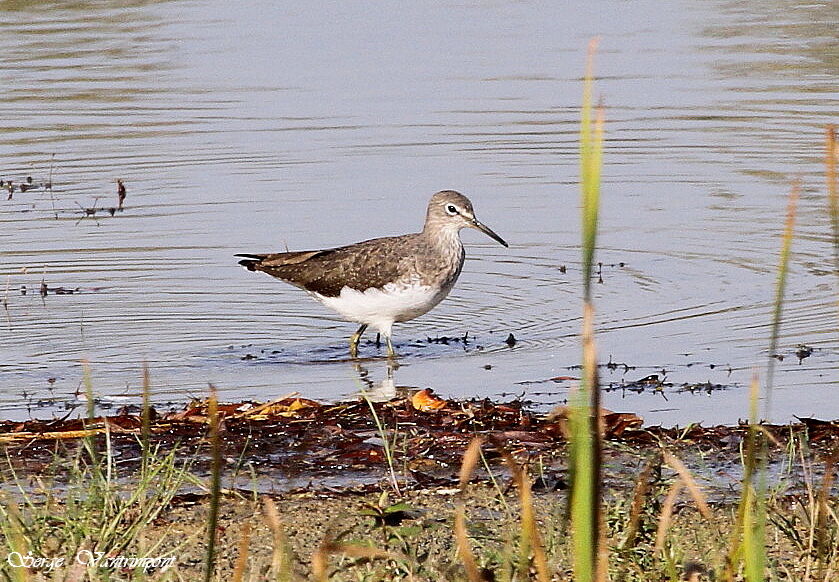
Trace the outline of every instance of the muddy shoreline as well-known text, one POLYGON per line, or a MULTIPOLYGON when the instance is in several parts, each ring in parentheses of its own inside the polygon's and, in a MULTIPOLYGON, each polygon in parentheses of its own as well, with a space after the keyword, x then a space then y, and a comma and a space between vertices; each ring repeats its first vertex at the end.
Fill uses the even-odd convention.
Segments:
MULTIPOLYGON (((217 404, 221 492, 217 525, 216 570, 218 579, 235 579, 236 572, 247 572, 251 579, 308 580, 322 566, 331 580, 464 580, 452 525, 458 506, 466 506, 467 532, 487 580, 507 579, 514 565, 522 517, 521 499, 508 463, 511 459, 526 472, 540 529, 557 575, 568 578, 568 496, 566 409, 547 414, 530 410, 522 401, 443 400, 427 390, 385 402, 358 400, 327 404, 293 396, 266 403, 217 404), (465 449, 476 437, 482 441, 482 460, 465 486, 458 480, 465 449)), ((194 579, 203 572, 207 551, 207 525, 213 509, 210 487, 213 456, 210 401, 197 401, 174 413, 125 409, 109 417, 0 423, 0 443, 9 460, 4 472, 5 503, 21 503, 27 512, 58 515, 70 510, 74 490, 92 496, 103 479, 94 458, 109 458, 107 487, 124 496, 143 484, 143 474, 171 453, 192 478, 165 482, 163 494, 146 509, 154 513, 115 557, 147 556, 172 559, 171 569, 147 572, 153 580, 194 579)), ((725 553, 741 495, 742 447, 747 425, 669 428, 647 426, 634 414, 603 411, 603 488, 609 543, 626 580, 646 580, 651 558, 664 499, 679 481, 673 458, 684 464, 701 488, 716 522, 710 525, 686 490, 675 496, 667 536, 679 551, 672 567, 685 571, 695 566, 702 568, 725 553), (640 497, 644 498, 640 514, 629 510, 640 497)), ((762 425, 769 451, 768 474, 773 483, 770 557, 791 572, 800 566, 800 550, 794 541, 807 532, 806 507, 819 483, 826 483, 831 504, 839 497, 835 483, 823 477, 835 471, 839 454, 839 422, 804 419, 789 425, 762 425)), ((37 551, 53 560, 74 555, 92 545, 91 538, 52 533, 48 524, 37 551)))

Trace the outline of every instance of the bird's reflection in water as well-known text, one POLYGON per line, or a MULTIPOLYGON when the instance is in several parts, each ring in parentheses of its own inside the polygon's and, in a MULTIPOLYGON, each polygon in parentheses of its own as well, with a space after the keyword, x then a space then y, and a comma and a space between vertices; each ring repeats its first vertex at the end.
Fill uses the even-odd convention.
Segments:
POLYGON ((408 396, 411 388, 403 386, 395 386, 395 371, 400 367, 392 358, 388 358, 382 362, 374 360, 368 360, 363 364, 359 361, 353 361, 352 365, 356 373, 359 387, 358 395, 375 402, 381 402, 391 400, 395 398, 408 396), (377 371, 372 367, 384 362, 384 378, 377 380, 373 377, 377 371))

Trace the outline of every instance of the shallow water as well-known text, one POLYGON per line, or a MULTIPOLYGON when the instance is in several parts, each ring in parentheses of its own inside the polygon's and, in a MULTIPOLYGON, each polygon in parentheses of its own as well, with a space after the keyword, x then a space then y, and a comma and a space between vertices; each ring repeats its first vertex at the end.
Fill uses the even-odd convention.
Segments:
POLYGON ((61 415, 82 382, 81 360, 90 360, 94 388, 106 406, 138 401, 142 362, 149 361, 156 401, 179 402, 215 384, 225 399, 272 398, 295 390, 314 398, 338 398, 372 386, 385 396, 402 387, 431 387, 445 396, 522 396, 548 406, 563 401, 574 378, 579 359, 580 297, 577 136, 584 50, 590 36, 601 35, 597 88, 608 110, 599 260, 604 263, 596 294, 601 359, 629 365, 603 371, 608 408, 638 412, 650 423, 733 422, 746 416, 751 369, 766 365, 779 239, 790 183, 800 178, 803 189, 775 380, 769 415, 777 422, 799 415, 839 418, 839 338, 823 172, 823 125, 837 120, 839 57, 835 35, 839 19, 834 3, 763 2, 580 3, 572 9, 513 2, 450 5, 445 11, 422 1, 397 10, 327 3, 287 6, 209 2, 4 3, 0 30, 1 178, 53 182, 53 188, 15 193, 11 201, 0 200, 0 272, 6 301, 0 337, 0 411, 5 417, 61 415), (353 330, 296 289, 237 267, 233 253, 332 246, 419 229, 429 195, 447 187, 470 195, 479 217, 512 244, 507 250, 477 232, 463 232, 469 258, 454 293, 430 314, 394 329, 400 367, 391 370, 374 345, 361 346, 367 358, 359 367, 346 360, 346 339, 353 330), (620 384, 658 373, 669 385, 657 390, 633 391, 620 384), (128 188, 125 212, 100 211, 116 204, 116 178, 128 188), (466 334, 469 342, 428 343, 426 338, 466 334), (39 296, 42 283, 78 292, 39 296), (801 343, 814 349, 801 363, 794 354, 801 343), (707 381, 714 389, 682 389, 707 381), (512 332, 518 341, 511 349, 504 341, 512 332))

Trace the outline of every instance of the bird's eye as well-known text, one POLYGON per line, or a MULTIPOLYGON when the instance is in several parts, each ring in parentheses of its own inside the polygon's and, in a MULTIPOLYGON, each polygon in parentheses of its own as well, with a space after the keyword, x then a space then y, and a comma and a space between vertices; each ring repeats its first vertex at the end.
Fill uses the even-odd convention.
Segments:
POLYGON ((450 204, 446 206, 446 210, 448 214, 453 215, 458 214, 458 210, 456 206, 450 204))

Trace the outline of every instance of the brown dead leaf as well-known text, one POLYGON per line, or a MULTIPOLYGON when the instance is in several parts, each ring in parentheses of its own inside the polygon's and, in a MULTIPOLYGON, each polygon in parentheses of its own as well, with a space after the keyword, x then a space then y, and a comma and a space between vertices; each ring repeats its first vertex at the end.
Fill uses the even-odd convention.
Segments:
POLYGON ((236 414, 236 418, 247 418, 253 420, 265 420, 276 417, 294 417, 299 416, 299 411, 309 408, 319 408, 323 405, 315 401, 303 398, 296 397, 296 393, 291 393, 279 399, 260 405, 254 407, 248 410, 236 414))
MULTIPOLYGON (((602 429, 604 438, 613 438, 620 437, 626 430, 641 428, 643 424, 643 419, 633 413, 617 413, 601 407, 600 412, 602 429)), ((567 439, 569 435, 568 428, 568 418, 570 410, 568 406, 557 406, 547 415, 545 429, 548 433, 558 433, 567 439)))
POLYGON ((633 413, 608 413, 603 415, 603 424, 605 428, 605 437, 619 437, 627 430, 641 428, 643 424, 643 419, 639 416, 633 413))
POLYGON ((423 412, 427 412, 444 408, 448 405, 448 401, 433 394, 433 389, 427 388, 417 392, 412 396, 411 401, 412 405, 415 409, 423 412))

